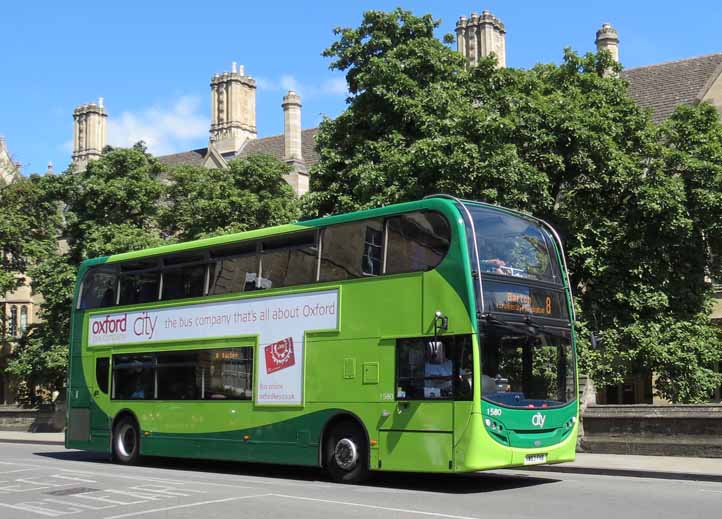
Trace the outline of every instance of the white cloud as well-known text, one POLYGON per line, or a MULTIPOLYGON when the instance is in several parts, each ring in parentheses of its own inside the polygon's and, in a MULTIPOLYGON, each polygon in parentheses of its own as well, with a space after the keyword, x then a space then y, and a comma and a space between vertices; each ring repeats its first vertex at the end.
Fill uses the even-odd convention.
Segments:
POLYGON ((285 74, 278 79, 272 79, 260 77, 255 78, 257 85, 260 90, 285 93, 289 90, 294 90, 303 98, 312 98, 320 96, 345 96, 348 94, 347 85, 345 79, 341 77, 337 77, 325 80, 319 84, 310 84, 302 83, 296 79, 293 75, 285 74))
POLYGON ((150 153, 157 155, 162 155, 176 152, 193 146, 193 141, 206 137, 209 126, 209 117, 200 113, 201 106, 200 99, 195 96, 182 96, 169 103, 150 107, 137 112, 125 111, 118 116, 112 116, 108 118, 108 142, 111 146, 128 147, 141 140, 145 142, 150 153))

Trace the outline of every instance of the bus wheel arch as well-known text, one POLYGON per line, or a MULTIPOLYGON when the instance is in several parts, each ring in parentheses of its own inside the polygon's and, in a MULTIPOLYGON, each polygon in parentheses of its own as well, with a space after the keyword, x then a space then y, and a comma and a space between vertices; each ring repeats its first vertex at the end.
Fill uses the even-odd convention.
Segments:
POLYGON ((356 483, 364 480, 368 474, 370 466, 370 440, 368 432, 361 419, 353 413, 344 411, 333 415, 326 423, 322 431, 319 444, 319 452, 320 464, 331 476, 335 481, 343 483, 356 483))
POLYGON ((132 411, 125 409, 117 413, 113 420, 111 430, 111 452, 113 461, 123 464, 130 465, 136 465, 140 460, 140 453, 141 431, 138 419, 132 411))

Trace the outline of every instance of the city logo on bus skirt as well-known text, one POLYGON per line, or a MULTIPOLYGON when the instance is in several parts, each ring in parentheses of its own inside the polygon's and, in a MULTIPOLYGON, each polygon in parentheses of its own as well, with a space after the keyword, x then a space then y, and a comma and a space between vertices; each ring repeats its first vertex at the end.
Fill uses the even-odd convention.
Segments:
POLYGON ((295 365, 295 358, 294 354, 293 341, 292 337, 289 337, 268 345, 264 348, 266 364, 266 369, 267 375, 295 365))

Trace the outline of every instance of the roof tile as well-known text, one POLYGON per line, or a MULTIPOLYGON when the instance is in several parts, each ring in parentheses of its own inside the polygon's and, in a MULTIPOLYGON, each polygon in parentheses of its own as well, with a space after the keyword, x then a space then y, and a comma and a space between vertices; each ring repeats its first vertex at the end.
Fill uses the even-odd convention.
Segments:
POLYGON ((620 76, 629 83, 629 94, 641 106, 652 110, 652 118, 655 123, 660 123, 673 113, 676 107, 683 104, 693 104, 699 101, 699 97, 713 76, 717 75, 722 68, 722 52, 709 55, 624 70, 620 76))

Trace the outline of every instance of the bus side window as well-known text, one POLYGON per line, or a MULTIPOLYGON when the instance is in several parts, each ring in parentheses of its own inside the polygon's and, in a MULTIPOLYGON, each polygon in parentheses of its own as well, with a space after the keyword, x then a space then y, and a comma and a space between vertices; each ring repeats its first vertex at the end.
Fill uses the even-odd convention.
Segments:
POLYGON ((117 276, 115 267, 98 267, 88 271, 83 282, 83 288, 79 309, 87 309, 112 306, 116 304, 117 276))
POLYGON ((216 295, 256 290, 259 267, 259 257, 257 253, 257 244, 254 240, 215 250, 211 250, 210 255, 215 261, 215 267, 211 272, 209 279, 209 286, 208 295, 216 295))
POLYGON ((435 212, 414 212, 389 218, 387 222, 388 228, 388 247, 386 257, 386 274, 392 274, 430 270, 437 266, 448 252, 451 236, 450 227, 447 220, 440 214, 435 212))
POLYGON ((109 357, 100 357, 96 359, 96 381, 97 387, 102 393, 107 394, 109 386, 109 357))
POLYGON ((466 335, 423 338, 399 339, 397 343, 397 383, 396 400, 435 400, 440 399, 471 400, 473 396, 473 357, 470 336, 466 335))
POLYGON ((156 388, 155 377, 154 357, 150 354, 136 354, 132 355, 113 355, 113 377, 112 398, 123 400, 147 400, 155 398, 155 388, 156 388))
POLYGON ((318 251, 315 231, 295 233, 262 241, 261 270, 261 276, 258 288, 266 289, 312 283, 316 281, 316 275, 318 251))
POLYGON ((384 227, 382 219, 378 218, 344 224, 332 225, 323 230, 320 281, 334 281, 380 275, 383 255, 383 241, 384 227))
POLYGON ((158 400, 196 400, 201 398, 203 383, 203 374, 198 362, 199 351, 184 351, 180 352, 156 353, 158 385, 158 400))
POLYGON ((202 264, 167 269, 163 271, 162 300, 196 297, 204 296, 206 266, 202 264))
POLYGON ((203 369, 204 389, 203 399, 216 400, 252 400, 253 348, 249 347, 241 347, 239 348, 213 349, 201 351, 201 360, 200 365, 203 369))

